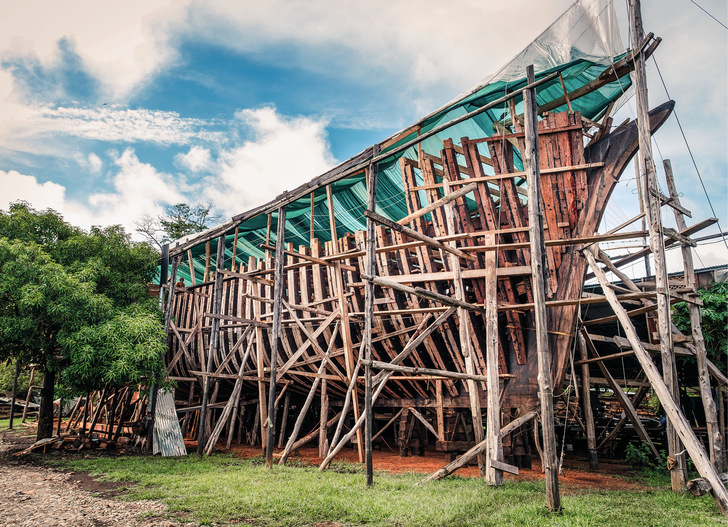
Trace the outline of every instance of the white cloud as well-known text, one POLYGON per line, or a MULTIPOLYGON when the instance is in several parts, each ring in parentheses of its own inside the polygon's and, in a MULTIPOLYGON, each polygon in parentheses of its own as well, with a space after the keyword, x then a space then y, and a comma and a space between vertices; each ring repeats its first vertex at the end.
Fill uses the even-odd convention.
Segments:
POLYGON ((219 134, 215 132, 208 132, 203 129, 210 123, 202 119, 181 118, 177 112, 112 107, 96 108, 42 108, 40 117, 32 128, 35 133, 56 132, 86 139, 115 142, 146 142, 164 144, 186 144, 193 138, 205 140, 213 140, 219 138, 219 134))
POLYGON ((140 161, 132 149, 128 149, 113 160, 117 170, 112 179, 113 191, 89 195, 88 202, 84 203, 68 199, 65 186, 50 181, 42 183, 34 176, 21 174, 16 171, 0 171, 0 185, 3 189, 0 208, 5 210, 11 202, 18 200, 28 201, 36 209, 52 208, 60 212, 69 223, 86 228, 96 225, 105 226, 115 224, 122 224, 128 232, 133 233, 135 228, 134 222, 146 215, 157 215, 162 213, 164 204, 188 201, 179 189, 180 184, 169 174, 161 173, 150 165, 140 161))
POLYGON ((0 170, 0 186, 3 190, 0 200, 0 209, 6 210, 11 202, 20 200, 29 202, 37 209, 53 208, 58 210, 65 205, 65 187, 50 181, 41 183, 33 176, 29 175, 25 175, 13 170, 9 171, 0 170))
POLYGON ((191 147, 189 151, 185 154, 181 153, 177 154, 174 159, 176 164, 181 167, 185 168, 194 173, 209 170, 212 166, 212 158, 209 150, 200 146, 195 145, 191 147))
POLYGON ((126 227, 145 215, 154 215, 160 212, 162 203, 176 203, 185 200, 173 176, 159 172, 151 165, 140 161, 132 148, 128 148, 119 156, 114 159, 114 163, 119 169, 113 178, 114 192, 96 193, 89 196, 88 202, 100 224, 123 223, 126 227))
POLYGON ((94 153, 90 153, 88 157, 88 165, 91 171, 95 173, 99 173, 103 167, 103 163, 99 157, 94 153))
POLYGON ((289 190, 324 172, 336 163, 329 149, 325 127, 326 121, 300 117, 283 117, 273 108, 267 107, 255 110, 245 109, 235 115, 250 133, 250 138, 240 146, 220 152, 218 164, 219 173, 208 179, 205 185, 206 197, 227 213, 235 214, 271 199, 285 190, 289 190))
POLYGON ((85 0, 69 0, 62 2, 51 0, 38 0, 31 2, 14 2, 0 20, 0 49, 4 56, 22 56, 36 58, 46 65, 54 64, 59 58, 59 40, 68 39, 90 73, 101 82, 107 97, 115 100, 124 98, 131 90, 145 80, 163 64, 175 59, 176 51, 169 41, 171 26, 175 26, 184 15, 187 3, 183 1, 155 0, 130 0, 123 2, 100 2, 85 0))
POLYGON ((103 166, 103 162, 98 155, 92 152, 87 156, 86 156, 80 152, 75 152, 72 156, 79 166, 88 170, 92 173, 96 174, 100 173, 103 166))

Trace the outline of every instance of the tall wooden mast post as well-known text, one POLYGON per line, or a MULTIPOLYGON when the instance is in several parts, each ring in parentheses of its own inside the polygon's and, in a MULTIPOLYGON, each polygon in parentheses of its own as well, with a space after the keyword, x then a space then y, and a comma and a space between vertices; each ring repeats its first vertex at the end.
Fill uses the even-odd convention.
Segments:
MULTIPOLYGON (((661 202, 651 146, 651 136, 648 113, 648 102, 644 52, 640 51, 635 58, 635 67, 633 75, 636 91, 637 118, 641 167, 645 171, 644 186, 642 193, 645 205, 651 250, 654 260, 657 300, 658 329, 663 369, 662 373, 667 387, 675 401, 679 400, 678 388, 672 339, 668 276, 666 268, 665 253, 661 215, 661 202)), ((676 461, 670 472, 673 491, 679 491, 686 486, 687 474, 685 459, 678 436, 672 423, 668 419, 667 428, 668 452, 670 457, 676 461)), ((644 37, 641 14, 640 0, 630 0, 633 46, 636 50, 644 37)))
POLYGON ((278 209, 278 217, 277 234, 275 248, 275 275, 273 313, 273 325, 271 339, 270 378, 270 384, 268 402, 268 430, 266 446, 266 467, 271 469, 273 462, 273 450, 275 439, 276 399, 276 376, 278 353, 278 345, 281 333, 281 321, 284 280, 283 267, 284 259, 286 210, 285 204, 278 209))
MULTIPOLYGON (((366 428, 365 432, 366 440, 365 446, 366 482, 367 487, 373 485, 373 468, 372 445, 373 423, 372 394, 372 379, 371 366, 369 362, 365 367, 365 400, 366 428)), ((364 357, 368 362, 372 360, 372 341, 371 334, 373 321, 374 301, 374 282, 365 280, 365 324, 363 333, 364 357)), ((367 217, 366 258, 366 273, 371 276, 376 275, 376 269, 375 250, 376 246, 375 223, 371 217, 367 217)), ((375 213, 378 171, 377 164, 373 163, 369 166, 368 189, 368 200, 367 209, 375 213)), ((373 153, 375 157, 378 152, 378 145, 375 145, 373 153)))
MULTIPOLYGON (((543 460, 546 479, 547 505, 552 512, 561 510, 558 476, 557 452, 554 421, 552 380, 551 375, 551 359, 548 344, 546 302, 545 293, 545 248, 541 199, 536 103, 534 88, 524 90, 525 148, 523 154, 523 161, 528 187, 528 219, 535 319, 538 366, 539 395, 541 406, 541 416, 543 435, 543 460)), ((527 83, 534 82, 534 70, 531 64, 527 69, 527 83)))

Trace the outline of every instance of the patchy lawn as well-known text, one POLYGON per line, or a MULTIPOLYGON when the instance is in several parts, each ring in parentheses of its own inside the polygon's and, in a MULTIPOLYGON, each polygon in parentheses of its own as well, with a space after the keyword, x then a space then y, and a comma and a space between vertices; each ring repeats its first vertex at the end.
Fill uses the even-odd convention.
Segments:
POLYGON ((453 477, 419 486, 422 474, 376 474, 374 488, 365 488, 363 474, 358 464, 338 463, 325 473, 312 466, 276 466, 268 471, 260 458, 246 459, 224 454, 201 459, 193 455, 184 458, 136 457, 99 457, 75 460, 53 460, 62 467, 88 473, 103 480, 124 482, 130 488, 124 499, 156 499, 167 503, 170 517, 196 521, 206 525, 317 526, 327 525, 411 526, 530 525, 578 526, 684 526, 725 524, 710 496, 698 498, 673 493, 664 487, 624 491, 602 490, 568 491, 563 496, 564 513, 556 516, 545 510, 545 486, 543 482, 512 481, 499 488, 489 488, 479 479, 453 477))

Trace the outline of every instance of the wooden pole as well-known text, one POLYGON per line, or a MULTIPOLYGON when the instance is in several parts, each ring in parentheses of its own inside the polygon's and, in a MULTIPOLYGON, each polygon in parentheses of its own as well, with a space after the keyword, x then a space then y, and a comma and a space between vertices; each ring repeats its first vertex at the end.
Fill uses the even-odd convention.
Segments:
MULTIPOLYGON (((592 405, 591 404, 591 387, 589 363, 582 363, 581 368, 582 394, 582 406, 587 434, 587 442, 590 470, 598 470, 598 457, 596 441, 596 432, 592 405)), ((584 360, 588 359, 588 355, 586 345, 581 337, 578 341, 580 351, 581 359, 584 360)))
MULTIPOLYGON (((672 345, 671 320, 668 277, 666 267, 660 196, 651 146, 651 134, 649 126, 647 88, 644 51, 640 51, 635 58, 635 69, 633 75, 636 92, 637 120, 639 139, 639 149, 642 168, 645 172, 645 187, 642 192, 645 200, 651 251, 654 259, 657 299, 658 330, 661 350, 663 375, 666 385, 674 400, 679 402, 679 395, 674 356, 672 345)), ((678 436, 669 420, 666 431, 669 455, 676 460, 675 468, 670 471, 673 491, 681 491, 687 482, 687 467, 678 436)), ((630 0, 633 46, 635 50, 644 37, 641 14, 640 0, 630 0)))
MULTIPOLYGON (((543 437, 543 459, 546 482, 547 504, 550 511, 561 511, 558 476, 558 466, 556 440, 553 416, 553 397, 551 373, 551 358, 548 345, 546 301, 544 285, 545 279, 545 249, 543 229, 543 213, 541 205, 537 120, 535 93, 533 89, 524 90, 524 104, 525 146, 523 158, 524 169, 527 174, 528 190, 528 218, 535 320, 538 366, 539 397, 541 404, 541 414, 543 437)), ((531 83, 534 79, 534 70, 531 64, 527 69, 527 82, 531 83)))
MULTIPOLYGON (((470 320, 468 310, 462 307, 457 308, 458 318, 459 340, 467 374, 471 376, 475 374, 475 367, 474 352, 470 335, 470 320)), ((477 444, 484 440, 484 435, 482 417, 482 410, 480 404, 480 386, 471 378, 466 381, 473 424, 473 433, 477 444)), ((449 256, 450 266, 453 272, 454 296, 459 302, 465 303, 466 299, 464 286, 461 274, 461 265, 458 256, 452 252, 455 248, 455 241, 445 245, 452 251, 449 256)), ((450 235, 455 235, 454 211, 452 202, 444 204, 447 227, 450 235)), ((486 476, 486 456, 480 452, 477 457, 480 474, 486 476)), ((446 194, 450 193, 449 181, 443 177, 443 189, 446 194)))
MULTIPOLYGON (((313 400, 315 393, 320 382, 322 384, 327 381, 319 376, 324 372, 338 332, 338 326, 336 326, 330 340, 329 347, 324 356, 319 367, 318 372, 319 377, 316 377, 313 382, 303 406, 300 411, 291 434, 284 450, 279 460, 279 464, 284 464, 290 454, 293 445, 296 441, 305 417, 313 400)), ((326 429, 328 409, 328 399, 325 415, 322 408, 320 420, 320 429, 326 429)), ((319 448, 319 456, 323 458, 326 453, 319 448)))
MULTIPOLYGON (((201 456, 204 452, 206 427, 207 407, 209 396, 209 391, 210 375, 205 375, 203 380, 202 401, 200 415, 198 435, 197 454, 201 456)), ((212 373, 214 356, 217 354, 219 342, 220 319, 216 317, 212 319, 212 326, 210 336, 210 342, 205 373, 212 373)), ((223 286, 223 281, 224 275, 220 272, 216 272, 213 293, 213 314, 220 314, 222 306, 223 286)), ((225 245, 225 234, 222 234, 218 239, 215 265, 217 270, 222 270, 224 257, 225 245)))
POLYGON ((87 391, 85 399, 84 410, 82 424, 83 434, 86 435, 86 429, 89 412, 91 400, 91 392, 87 391))
MULTIPOLYGON (((718 472, 722 472, 723 466, 722 460, 723 440, 720 428, 718 424, 718 416, 715 402, 712 395, 711 383, 707 363, 707 354, 701 326, 701 316, 700 309, 697 305, 688 303, 692 334, 697 363, 699 387, 704 408, 709 442, 709 452, 711 460, 718 472)), ((691 247, 685 243, 681 245, 686 286, 697 292, 697 286, 691 247)), ((680 205, 679 195, 676 188, 670 160, 664 160, 663 164, 670 197, 676 205, 680 205)), ((683 213, 675 207, 673 210, 678 230, 685 230, 687 226, 683 213)))
POLYGON ((21 423, 25 423, 27 416, 28 405, 32 396, 32 392, 34 387, 35 369, 35 366, 31 366, 29 385, 22 414, 21 423))
POLYGON ((585 250, 584 254, 591 268, 601 285, 608 300, 619 320, 631 345, 635 352, 635 356, 639 361, 660 402, 665 410, 667 417, 680 437, 698 472, 711 483, 713 496, 723 515, 728 515, 728 494, 709 458, 680 409, 650 356, 644 348, 626 311, 621 305, 610 287, 605 273, 598 265, 593 253, 589 250, 585 250))
MULTIPOLYGON (((463 466, 479 453, 488 449, 489 438, 473 447, 461 456, 444 467, 435 472, 420 482, 419 484, 441 479, 451 474, 463 466)), ((516 430, 532 419, 537 415, 535 411, 531 411, 509 423, 498 433, 501 438, 505 435, 510 433, 516 430)))
POLYGON ((14 373, 12 389, 11 396, 10 413, 9 422, 9 429, 13 429, 14 413, 15 405, 15 401, 17 393, 17 384, 20 368, 20 363, 19 359, 16 359, 14 373))
MULTIPOLYGON (((373 423, 372 394, 372 377, 371 364, 366 364, 365 369, 365 403, 366 423, 365 432, 366 442, 365 446, 366 468, 366 486, 373 486, 373 462, 372 445, 373 423)), ((370 281, 365 281, 365 321, 363 333, 363 356, 367 361, 371 361, 372 353, 372 340, 371 333, 373 324, 374 302, 374 283, 370 281)), ((376 275, 376 267, 375 252, 376 246, 375 223, 372 218, 367 217, 366 256, 366 275, 376 275)), ((367 210, 375 213, 378 172, 378 166, 374 163, 369 166, 368 189, 368 197, 367 210)), ((375 146, 374 156, 378 155, 378 146, 375 146)))
POLYGON ((329 447, 328 442, 328 427, 327 425, 328 421, 329 407, 328 384, 327 379, 322 379, 321 383, 320 404, 320 414, 319 437, 319 456, 322 460, 326 456, 329 447))
MULTIPOLYGON (((632 423, 639 437, 648 447, 658 462, 663 461, 662 457, 652 441, 640 420, 635 407, 610 373, 603 361, 599 361, 598 365, 602 373, 623 409, 626 415, 632 423)), ((592 353, 595 357, 599 357, 596 348, 583 327, 578 338, 581 344, 585 345, 592 353)))
POLYGON ((276 375, 279 339, 281 334, 281 321, 283 293, 285 276, 283 272, 284 257, 283 253, 285 242, 286 206, 278 208, 278 220, 276 241, 275 260, 273 318, 273 325, 271 337, 270 380, 268 399, 268 430, 266 452, 266 468, 270 469, 273 464, 273 452, 275 436, 276 403, 276 375))
MULTIPOLYGON (((497 255, 495 251, 491 251, 485 254, 486 276, 485 280, 486 336, 487 391, 487 437, 489 446, 486 458, 486 479, 491 484, 500 486, 503 482, 503 471, 494 467, 490 460, 504 462, 501 435, 501 407, 499 393, 498 348, 498 298, 496 268, 497 264, 497 255)), ((486 233, 485 245, 496 245, 495 235, 486 233)))

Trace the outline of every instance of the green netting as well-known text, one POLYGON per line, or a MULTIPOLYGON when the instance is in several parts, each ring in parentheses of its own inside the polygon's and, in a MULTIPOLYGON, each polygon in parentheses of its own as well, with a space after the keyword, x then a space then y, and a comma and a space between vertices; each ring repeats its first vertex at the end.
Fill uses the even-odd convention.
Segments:
MULTIPOLYGON (((365 229, 366 223, 364 215, 367 199, 365 175, 363 171, 332 183, 333 203, 337 237, 365 229)), ((417 147, 413 146, 403 152, 397 153, 380 162, 377 192, 377 212, 396 221, 408 214, 399 163, 402 156, 417 160, 417 147)), ((526 83, 526 79, 499 81, 487 85, 420 122, 420 133, 425 133, 454 119, 482 107, 506 94, 520 90, 526 83)), ((452 139, 457 145, 463 137, 478 138, 494 135, 494 122, 510 119, 510 111, 504 103, 421 141, 421 149, 439 157, 443 140, 452 139)), ((260 247, 266 240, 268 214, 260 214, 241 223, 238 228, 236 264, 247 263, 249 257, 263 258, 266 251, 260 247)), ((572 108, 588 118, 595 119, 630 86, 629 75, 621 78, 572 101, 572 108)), ((309 245, 311 226, 311 194, 287 205, 285 241, 296 247, 309 245)), ((569 93, 596 79, 606 68, 603 62, 578 59, 539 73, 537 79, 559 71, 569 93)), ((321 244, 331 239, 329 220, 328 202, 325 189, 318 189, 313 194, 314 234, 321 244)), ((537 87, 537 104, 542 105, 563 96, 561 81, 557 78, 537 87)), ((206 264, 206 243, 202 243, 190 249, 197 283, 203 280, 206 264)), ((225 267, 231 268, 235 235, 232 229, 226 236, 225 267)), ((382 153, 391 152, 418 136, 414 132, 384 149, 382 153)), ((188 260, 185 256, 177 272, 189 285, 190 275, 188 260)), ((277 213, 272 213, 270 243, 276 244, 277 213)), ((210 267, 214 271, 217 239, 210 241, 210 267)), ((522 113, 523 99, 519 96, 515 99, 516 113, 522 113)), ((568 107, 564 104, 552 111, 565 111, 568 107)), ((517 167, 523 167, 517 156, 514 160, 517 167)), ((425 194, 420 192, 421 201, 426 203, 425 194)), ((475 207, 474 201, 468 199, 472 211, 475 207)), ((487 155, 487 148, 482 148, 480 154, 487 155)), ((417 180, 422 183, 421 175, 416 171, 417 180)), ((492 173, 492 169, 486 165, 486 173, 492 173)))

